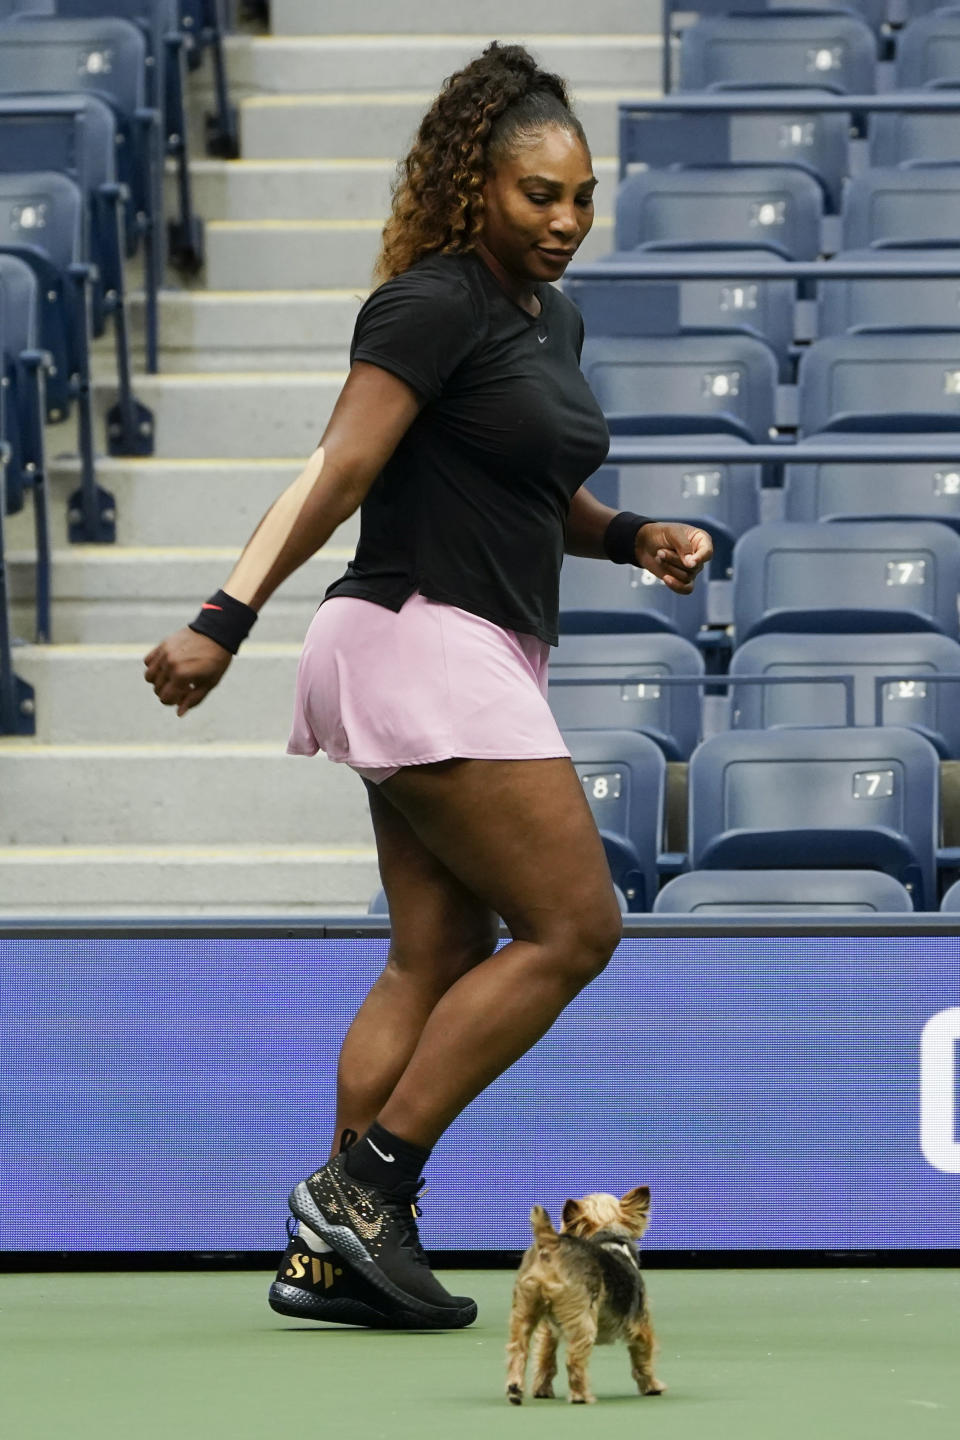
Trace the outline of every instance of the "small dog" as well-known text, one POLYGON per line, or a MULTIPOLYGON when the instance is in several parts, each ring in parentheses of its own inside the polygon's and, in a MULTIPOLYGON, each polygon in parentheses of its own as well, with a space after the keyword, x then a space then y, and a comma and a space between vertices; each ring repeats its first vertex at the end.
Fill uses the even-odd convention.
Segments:
POLYGON ((514 1288, 508 1346, 507 1399, 515 1406, 522 1403, 530 1337, 535 1335, 533 1393, 536 1398, 553 1398, 558 1340, 565 1338, 570 1403, 594 1404, 586 1368, 594 1344, 626 1339, 634 1378, 642 1395, 660 1395, 666 1388, 654 1375, 651 1367, 655 1343, 635 1241, 646 1231, 650 1210, 649 1187, 634 1188, 621 1197, 600 1193, 565 1201, 561 1233, 556 1232, 545 1208, 536 1205, 529 1215, 535 1241, 523 1257, 514 1288))

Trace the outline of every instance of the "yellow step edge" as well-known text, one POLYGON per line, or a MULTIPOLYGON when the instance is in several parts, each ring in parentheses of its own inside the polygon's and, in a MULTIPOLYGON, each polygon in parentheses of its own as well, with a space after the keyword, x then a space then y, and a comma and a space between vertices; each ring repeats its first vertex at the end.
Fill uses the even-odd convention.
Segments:
POLYGON ((176 844, 168 846, 92 846, 0 847, 0 867, 8 864, 101 860, 141 862, 155 860, 170 864, 173 860, 194 863, 245 863, 268 860, 310 860, 358 862, 370 862, 376 859, 377 852, 374 846, 353 847, 271 846, 193 846, 176 844))

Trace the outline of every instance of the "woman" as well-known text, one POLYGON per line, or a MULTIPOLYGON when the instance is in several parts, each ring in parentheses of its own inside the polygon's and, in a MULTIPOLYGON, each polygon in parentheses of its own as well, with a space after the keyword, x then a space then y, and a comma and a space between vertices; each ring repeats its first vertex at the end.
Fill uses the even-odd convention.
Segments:
POLYGON ((415 1195, 432 1145, 466 1105, 538 1040, 579 990, 603 969, 621 937, 621 919, 600 839, 571 759, 545 701, 547 655, 556 638, 559 573, 563 552, 644 566, 677 592, 687 594, 713 550, 704 532, 615 513, 582 488, 608 452, 607 426, 578 366, 584 328, 576 308, 553 287, 592 225, 595 179, 586 140, 558 77, 542 72, 522 47, 494 45, 446 82, 401 170, 377 268, 381 283, 359 312, 347 378, 319 447, 300 476, 264 517, 230 577, 193 622, 147 655, 146 680, 182 716, 216 686, 269 594, 361 506, 361 536, 355 560, 326 596, 307 634, 300 665, 290 752, 327 755, 358 770, 366 785, 393 931, 388 961, 345 1037, 338 1068, 337 1154, 292 1192, 289 1205, 300 1223, 271 1292, 271 1304, 288 1313, 371 1325, 461 1327, 476 1316, 472 1300, 448 1295, 430 1271, 417 1239, 415 1195), (497 916, 503 916, 513 939, 497 953, 497 916))

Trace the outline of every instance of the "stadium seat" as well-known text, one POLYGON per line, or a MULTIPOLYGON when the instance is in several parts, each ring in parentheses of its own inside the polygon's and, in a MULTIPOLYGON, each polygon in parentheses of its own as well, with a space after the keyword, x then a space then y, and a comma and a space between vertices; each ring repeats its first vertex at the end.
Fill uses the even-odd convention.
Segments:
POLYGON ((808 436, 824 430, 913 432, 960 429, 960 331, 935 332, 867 332, 829 336, 814 343, 801 359, 798 374, 798 416, 801 433, 808 436))
POLYGON ((563 735, 603 840, 614 883, 624 892, 631 912, 649 911, 658 886, 657 861, 660 853, 663 823, 666 763, 660 748, 646 736, 627 730, 570 729, 563 735))
POLYGON ((876 113, 869 118, 869 159, 871 167, 880 168, 904 165, 913 162, 934 162, 960 164, 960 139, 958 135, 959 113, 942 113, 901 111, 876 113))
POLYGON ((851 279, 825 280, 817 283, 817 333, 821 337, 859 330, 950 328, 951 322, 960 330, 960 309, 957 305, 957 294, 960 283, 960 248, 947 246, 903 247, 897 245, 895 249, 874 247, 842 252, 833 257, 838 262, 887 264, 891 262, 953 264, 958 268, 956 278, 851 279))
POLYGON ((883 872, 864 870, 704 870, 685 873, 672 879, 659 893, 653 907, 655 914, 750 915, 768 913, 786 914, 903 913, 914 910, 910 895, 901 883, 883 872))
POLYGON ((756 441, 766 441, 776 418, 777 360, 769 346, 754 337, 734 332, 638 338, 608 337, 588 338, 583 344, 581 367, 616 434, 668 433, 676 435, 698 431, 725 432, 756 441))
POLYGON ((730 664, 730 676, 822 677, 818 683, 731 686, 731 728, 758 729, 795 725, 838 726, 846 723, 846 694, 839 684, 823 683, 831 676, 850 675, 853 682, 854 724, 861 726, 888 724, 919 730, 934 746, 942 759, 960 759, 960 643, 946 636, 932 633, 850 634, 769 634, 749 639, 735 651, 730 664), (928 683, 923 676, 954 675, 958 684, 928 683), (877 677, 890 677, 883 685, 878 712, 877 677))
POLYGON ((700 652, 688 641, 672 634, 602 633, 563 635, 551 658, 549 674, 549 702, 558 724, 564 730, 577 728, 635 730, 654 740, 669 761, 686 760, 701 737, 702 692, 694 686, 660 685, 660 678, 674 676, 702 677, 705 668, 700 652), (595 682, 587 684, 569 684, 571 680, 595 682))
POLYGON ((896 89, 914 89, 924 87, 937 80, 960 78, 960 13, 956 8, 938 7, 932 13, 914 18, 901 30, 897 41, 895 75, 896 89))
POLYGON ((701 330, 734 330, 764 340, 777 355, 781 381, 786 383, 793 373, 790 360, 795 328, 796 282, 759 278, 747 281, 699 280, 663 281, 629 278, 629 265, 648 266, 691 262, 696 264, 755 263, 773 271, 784 260, 770 251, 706 246, 692 243, 675 247, 653 247, 609 254, 592 266, 589 278, 580 278, 575 268, 568 273, 563 288, 583 314, 587 336, 631 336, 701 330), (650 317, 662 306, 667 319, 657 331, 650 317), (605 280, 596 272, 615 262, 616 274, 605 280))
MULTIPOLYGON (((957 447, 956 463, 886 462, 872 465, 851 463, 793 464, 785 467, 784 519, 799 522, 850 520, 936 520, 960 532, 960 434, 954 431, 923 434, 924 443, 957 447)), ((802 457, 804 443, 828 442, 838 446, 890 443, 890 434, 831 432, 802 439, 795 452, 802 457)))
MULTIPOLYGON (((660 464, 607 464, 590 479, 591 491, 609 477, 609 504, 641 514, 650 514, 661 520, 677 521, 707 529, 715 543, 711 575, 720 580, 729 576, 735 540, 760 521, 760 467, 746 463, 749 455, 744 455, 742 463, 718 460, 709 466, 699 468, 670 461, 660 464)), ((745 442, 733 436, 716 437, 717 451, 743 452, 745 442)), ((652 445, 676 443, 676 436, 650 436, 643 441, 652 445)))
POLYGON ((657 632, 677 635, 694 642, 707 622, 707 587, 702 577, 690 595, 677 594, 645 569, 629 565, 614 565, 587 558, 566 555, 561 569, 559 630, 563 636, 606 633, 657 632))
POLYGON ((734 627, 737 646, 755 635, 777 632, 834 634, 933 631, 958 638, 957 596, 960 591, 960 536, 938 523, 801 524, 787 522, 756 527, 741 538, 734 551, 733 605, 734 627))
POLYGON ((815 87, 840 93, 871 94, 876 86, 877 47, 875 37, 864 21, 852 15, 825 10, 821 13, 785 14, 778 13, 713 15, 701 19, 683 33, 679 58, 680 89, 693 90, 761 84, 765 85, 815 87))
POLYGON ((947 913, 960 913, 960 880, 951 885, 944 895, 940 907, 941 911, 947 913))
MULTIPOLYGON (((932 165, 905 167, 896 166, 871 169, 850 179, 846 187, 841 225, 842 249, 846 251, 868 247, 879 243, 937 241, 956 244, 960 233, 960 165, 932 165)), ((949 116, 954 125, 960 124, 960 116, 949 116)))
MULTIPOLYGON (((380 888, 374 895, 369 903, 367 913, 371 915, 389 915, 389 908, 384 890, 380 888)), ((619 905, 622 914, 626 914, 629 909, 628 901, 622 890, 614 883, 614 893, 619 905)))
POLYGON ((50 639, 50 588, 51 554, 47 473, 45 460, 43 386, 50 359, 39 345, 41 298, 36 274, 22 259, 0 252, 0 389, 4 393, 3 424, 0 437, 7 445, 5 508, 8 514, 22 509, 25 495, 30 494, 33 506, 35 545, 35 640, 40 644, 50 639))
POLYGON ((767 248, 789 259, 816 259, 820 253, 824 199, 819 181, 795 168, 757 165, 704 169, 689 168, 628 174, 617 189, 614 248, 626 251, 653 242, 674 244, 708 237, 712 243, 737 244, 752 248, 767 248))
POLYGON ((891 875, 907 888, 917 909, 931 909, 936 903, 936 852, 939 818, 939 762, 934 746, 913 731, 896 727, 848 728, 787 727, 760 731, 733 731, 709 738, 694 752, 689 765, 689 860, 691 869, 877 869, 891 875))

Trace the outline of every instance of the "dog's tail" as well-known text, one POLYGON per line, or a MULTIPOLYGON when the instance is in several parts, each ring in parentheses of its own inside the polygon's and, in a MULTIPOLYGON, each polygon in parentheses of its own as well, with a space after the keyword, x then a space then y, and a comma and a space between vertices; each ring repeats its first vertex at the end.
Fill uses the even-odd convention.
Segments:
POLYGON ((559 1243, 560 1237, 554 1227, 547 1211, 544 1207, 535 1204, 530 1213, 530 1221, 535 1244, 543 1251, 548 1251, 556 1248, 559 1243))

